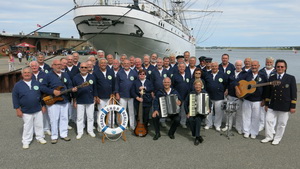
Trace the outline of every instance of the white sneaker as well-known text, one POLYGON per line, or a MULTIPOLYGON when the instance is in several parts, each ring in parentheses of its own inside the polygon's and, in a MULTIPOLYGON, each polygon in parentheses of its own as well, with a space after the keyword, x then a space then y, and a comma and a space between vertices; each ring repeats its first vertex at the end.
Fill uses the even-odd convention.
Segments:
POLYGON ((270 140, 272 139, 267 138, 264 139, 259 142, 263 143, 267 143, 273 140, 270 140))
POLYGON ((45 132, 44 130, 44 134, 51 136, 51 131, 50 130, 46 130, 45 132))
POLYGON ((212 127, 206 126, 203 128, 207 130, 211 128, 212 127))
POLYGON ((221 131, 220 127, 216 127, 216 131, 221 131))
POLYGON ((238 132, 237 130, 238 134, 242 135, 244 133, 242 131, 238 130, 238 132))
POLYGON ((97 129, 95 127, 95 126, 93 126, 93 130, 97 129))
POLYGON ((251 135, 251 139, 256 139, 256 135, 251 135))
POLYGON ((68 126, 68 130, 71 130, 73 128, 70 126, 68 126))
POLYGON ((23 149, 29 149, 29 145, 27 144, 23 144, 23 149))
POLYGON ((76 137, 77 140, 81 139, 81 138, 83 134, 78 134, 76 137))
POLYGON ((39 142, 41 144, 46 144, 48 142, 43 138, 36 141, 39 142))
POLYGON ((95 133, 92 132, 87 134, 91 135, 90 136, 94 138, 96 136, 95 133))
POLYGON ((278 145, 279 143, 279 141, 275 140, 273 140, 272 145, 278 145))
POLYGON ((249 138, 249 134, 246 134, 245 132, 244 137, 245 138, 249 138))
POLYGON ((222 131, 227 131, 228 129, 228 127, 224 127, 226 128, 222 128, 222 131))
POLYGON ((184 124, 181 124, 181 127, 185 129, 188 127, 184 124))

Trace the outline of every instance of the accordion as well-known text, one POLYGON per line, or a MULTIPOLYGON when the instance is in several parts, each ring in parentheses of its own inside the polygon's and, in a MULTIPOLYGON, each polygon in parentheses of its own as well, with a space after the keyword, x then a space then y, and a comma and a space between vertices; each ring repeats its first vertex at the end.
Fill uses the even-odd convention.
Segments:
POLYGON ((209 97, 207 93, 201 93, 197 95, 195 94, 191 94, 189 95, 190 99, 189 104, 189 112, 190 116, 196 116, 197 114, 206 115, 210 113, 209 101, 209 97))
POLYGON ((170 114, 178 114, 180 112, 180 108, 177 104, 178 96, 174 94, 171 94, 171 95, 159 97, 159 101, 161 113, 161 117, 167 117, 169 113, 170 114))

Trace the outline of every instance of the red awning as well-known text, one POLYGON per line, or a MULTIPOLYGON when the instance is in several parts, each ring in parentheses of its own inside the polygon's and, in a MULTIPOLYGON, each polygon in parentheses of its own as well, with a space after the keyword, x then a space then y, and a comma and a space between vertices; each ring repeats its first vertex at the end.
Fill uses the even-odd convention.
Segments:
POLYGON ((34 46, 25 42, 21 43, 15 46, 20 47, 24 47, 35 48, 37 46, 34 46))

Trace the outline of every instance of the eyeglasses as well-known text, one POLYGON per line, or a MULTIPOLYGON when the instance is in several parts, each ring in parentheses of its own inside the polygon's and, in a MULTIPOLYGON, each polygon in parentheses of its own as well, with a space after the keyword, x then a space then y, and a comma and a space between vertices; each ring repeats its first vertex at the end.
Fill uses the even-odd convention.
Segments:
POLYGON ((276 68, 285 68, 285 66, 276 66, 276 68))
POLYGON ((83 68, 87 69, 89 67, 80 67, 83 68))
POLYGON ((54 66, 58 66, 62 64, 53 64, 54 66))

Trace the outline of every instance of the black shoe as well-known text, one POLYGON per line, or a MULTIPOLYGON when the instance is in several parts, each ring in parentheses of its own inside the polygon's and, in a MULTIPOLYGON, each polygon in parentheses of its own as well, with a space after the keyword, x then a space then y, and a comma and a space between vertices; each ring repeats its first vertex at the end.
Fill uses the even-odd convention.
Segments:
POLYGON ((175 136, 171 134, 169 134, 170 139, 175 139, 175 136))
POLYGON ((201 144, 204 140, 201 136, 198 138, 198 139, 201 144))
POLYGON ((159 134, 161 133, 157 134, 153 137, 153 140, 158 140, 158 138, 162 136, 159 134))
POLYGON ((199 138, 195 138, 194 143, 195 147, 196 146, 200 144, 200 142, 199 138))

